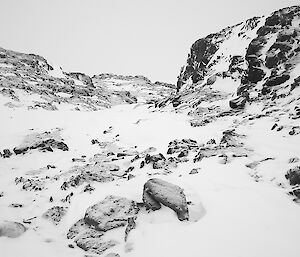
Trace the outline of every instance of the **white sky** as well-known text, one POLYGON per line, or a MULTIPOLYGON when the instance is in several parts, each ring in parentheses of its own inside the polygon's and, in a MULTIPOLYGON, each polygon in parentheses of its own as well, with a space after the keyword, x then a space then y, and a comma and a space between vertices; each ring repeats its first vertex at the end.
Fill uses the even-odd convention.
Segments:
POLYGON ((277 9, 291 5, 300 4, 300 0, 205 0, 186 0, 182 1, 176 0, 0 0, 1 13, 0 18, 0 46, 9 49, 22 52, 39 54, 58 65, 67 71, 80 71, 92 75, 106 72, 127 75, 145 75, 154 81, 158 80, 175 83, 180 67, 184 65, 191 45, 194 41, 211 33, 249 18, 271 12, 277 9))

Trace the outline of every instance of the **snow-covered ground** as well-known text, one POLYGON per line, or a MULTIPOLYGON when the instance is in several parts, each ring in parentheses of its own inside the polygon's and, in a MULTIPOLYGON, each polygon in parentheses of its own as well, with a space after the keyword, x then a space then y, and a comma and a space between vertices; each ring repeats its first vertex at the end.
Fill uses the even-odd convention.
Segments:
MULTIPOLYGON (((37 192, 22 190, 20 185, 15 185, 14 178, 36 173, 36 177, 53 176, 66 171, 74 165, 71 159, 86 155, 86 159, 101 151, 100 146, 91 144, 91 140, 95 138, 104 142, 111 142, 124 149, 133 149, 139 152, 153 146, 157 153, 166 154, 168 143, 175 139, 191 138, 202 144, 213 138, 219 142, 223 131, 231 126, 235 118, 219 120, 215 123, 204 127, 191 127, 185 112, 177 113, 173 110, 156 110, 146 105, 136 104, 134 105, 119 105, 107 110, 92 112, 29 110, 20 108, 13 110, 1 106, 0 115, 3 122, 0 128, 1 147, 10 149, 21 144, 25 135, 35 132, 42 132, 60 128, 61 136, 69 147, 69 151, 65 152, 56 149, 52 152, 41 152, 34 150, 28 153, 0 160, 0 189, 5 195, 0 198, 1 220, 21 221, 35 217, 30 224, 26 224, 28 230, 20 237, 15 239, 0 237, 1 257, 70 256, 84 256, 85 252, 79 248, 69 248, 66 234, 71 225, 84 216, 86 209, 93 204, 102 200, 109 194, 121 196, 141 202, 144 183, 150 178, 158 177, 182 187, 188 200, 192 201, 189 221, 180 222, 173 211, 166 207, 154 212, 141 212, 138 216, 136 229, 132 231, 126 243, 121 243, 104 253, 115 252, 123 256, 191 256, 229 256, 233 257, 300 256, 297 247, 298 240, 300 209, 287 193, 284 174, 291 165, 287 161, 297 153, 300 137, 286 138, 278 132, 269 132, 273 122, 267 117, 252 124, 246 124, 239 127, 238 131, 247 135, 244 139, 245 146, 254 151, 247 157, 234 158, 228 164, 222 164, 218 156, 205 159, 195 163, 191 160, 179 164, 177 168, 170 169, 168 174, 160 170, 155 170, 147 166, 140 170, 138 166, 131 172, 135 177, 129 180, 119 179, 105 183, 93 183, 95 190, 90 194, 83 191, 83 185, 71 190, 63 191, 59 188, 61 180, 48 182, 44 190, 37 192), (66 196, 70 191, 74 192, 67 214, 57 226, 41 217, 46 210, 54 205, 61 205, 60 199, 66 196), (268 157, 276 158, 260 164, 253 170, 244 165, 268 157), (38 170, 48 165, 54 165, 56 169, 38 170), (24 204, 21 208, 8 207, 13 203, 24 204), (188 174, 194 168, 201 168, 197 174, 188 174), (111 133, 102 133, 111 126, 111 133), (48 202, 51 195, 55 201, 48 202), (278 187, 279 182, 283 183, 284 187, 278 187)), ((107 237, 117 238, 124 233, 124 229, 120 228, 106 234, 107 237)), ((132 164, 126 159, 117 163, 123 170, 132 164)))

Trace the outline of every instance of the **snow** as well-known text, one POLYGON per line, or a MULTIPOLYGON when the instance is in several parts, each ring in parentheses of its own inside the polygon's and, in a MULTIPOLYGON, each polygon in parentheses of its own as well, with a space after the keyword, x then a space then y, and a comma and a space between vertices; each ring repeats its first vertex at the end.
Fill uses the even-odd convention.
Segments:
POLYGON ((51 65, 53 68, 53 70, 49 70, 48 73, 50 76, 58 78, 65 78, 65 76, 61 68, 62 67, 54 66, 56 65, 51 65))
MULTIPOLYGON (((226 165, 218 163, 218 157, 207 159, 199 163, 183 163, 170 175, 155 175, 184 188, 188 200, 192 198, 195 205, 190 206, 191 222, 179 222, 174 212, 165 207, 158 211, 149 214, 141 213, 138 217, 136 229, 130 233, 129 240, 126 244, 122 243, 110 250, 125 256, 188 256, 195 257, 200 255, 205 257, 224 256, 238 257, 299 256, 297 246, 298 240, 300 208, 287 195, 285 190, 276 186, 270 179, 275 176, 277 181, 284 181, 283 173, 288 169, 287 159, 297 152, 295 139, 287 140, 274 132, 270 133, 269 129, 273 122, 269 118, 243 128, 247 136, 247 145, 257 153, 249 159, 237 159, 226 165), (249 174, 251 170, 244 166, 250 161, 272 156, 279 159, 261 164, 259 168, 266 181, 255 182, 249 174), (198 174, 188 175, 191 168, 202 168, 198 174)), ((49 164, 55 164, 57 168, 53 172, 64 171, 72 166, 71 158, 86 155, 90 157, 99 150, 96 146, 91 146, 90 139, 97 138, 104 140, 112 140, 114 134, 120 134, 120 140, 116 144, 126 147, 137 146, 136 150, 144 150, 150 146, 155 147, 158 152, 165 152, 169 141, 175 139, 190 138, 205 142, 212 138, 220 138, 222 132, 233 120, 221 120, 212 125, 194 128, 189 125, 187 116, 183 113, 176 113, 171 111, 159 112, 142 105, 119 105, 110 109, 94 112, 77 112, 67 111, 49 112, 42 110, 29 111, 21 108, 14 110, 1 109, 0 114, 5 123, 0 127, 1 147, 11 149, 21 143, 25 135, 33 131, 42 132, 57 127, 62 129, 61 135, 70 148, 70 152, 61 152, 57 150, 50 154, 36 151, 22 156, 15 156, 10 159, 0 159, 0 187, 10 198, 0 198, 1 219, 21 221, 25 218, 39 216, 51 206, 48 200, 51 194, 57 202, 66 192, 58 192, 56 183, 48 184, 48 189, 37 194, 23 191, 13 183, 14 177, 22 175, 26 172, 44 167, 49 164), (12 211, 7 205, 14 202, 24 203, 25 207, 19 210, 12 211), (101 131, 113 126, 113 134, 104 135, 101 131)), ((91 194, 82 194, 82 188, 73 189, 74 195, 66 217, 57 227, 39 217, 25 234, 17 239, 0 238, 1 253, 8 257, 23 256, 62 256, 83 256, 83 251, 78 248, 74 249, 66 247, 69 242, 65 237, 66 233, 71 225, 84 215, 86 209, 91 205, 103 199, 109 194, 118 195, 141 202, 143 185, 150 177, 146 174, 152 171, 148 168, 134 171, 136 178, 129 181, 118 180, 103 184, 92 184, 97 189, 91 194)), ((249 109, 250 113, 259 112, 259 108, 249 109)), ((112 233, 123 234, 123 229, 118 229, 112 233)), ((129 164, 123 163, 124 167, 129 164)))
POLYGON ((211 86, 212 89, 220 91, 226 93, 231 93, 231 94, 235 93, 238 87, 240 82, 239 81, 235 81, 231 78, 225 78, 223 79, 219 77, 217 77, 217 79, 215 83, 211 86))

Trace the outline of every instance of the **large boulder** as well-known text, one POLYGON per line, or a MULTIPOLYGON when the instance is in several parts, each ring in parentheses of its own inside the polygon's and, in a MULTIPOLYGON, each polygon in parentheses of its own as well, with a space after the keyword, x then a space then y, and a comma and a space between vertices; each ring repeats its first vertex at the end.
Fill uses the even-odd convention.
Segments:
POLYGON ((147 181, 144 186, 143 195, 143 201, 147 209, 156 210, 160 209, 162 204, 170 208, 176 212, 179 220, 183 221, 189 219, 189 215, 187 203, 185 195, 182 188, 178 186, 157 178, 155 178, 147 181))
POLYGON ((17 222, 5 221, 0 223, 0 237, 2 236, 12 238, 16 238, 20 236, 26 231, 26 227, 22 224, 17 222))
POLYGON ((139 210, 137 206, 136 202, 123 197, 119 197, 111 195, 108 196, 102 201, 88 208, 85 214, 84 221, 88 224, 94 226, 97 230, 101 231, 105 231, 122 226, 127 225, 128 218, 135 217, 139 210))
POLYGON ((104 233, 103 232, 90 229, 81 234, 76 238, 75 243, 76 243, 78 247, 82 248, 82 249, 91 253, 101 254, 108 249, 118 244, 118 242, 114 240, 111 240, 105 241, 102 237, 104 233))

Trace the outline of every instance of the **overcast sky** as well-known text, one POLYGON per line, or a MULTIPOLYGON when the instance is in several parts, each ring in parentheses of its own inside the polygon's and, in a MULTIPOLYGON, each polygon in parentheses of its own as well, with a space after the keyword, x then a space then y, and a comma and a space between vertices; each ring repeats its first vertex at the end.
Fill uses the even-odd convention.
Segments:
POLYGON ((0 46, 9 49, 23 52, 40 54, 67 71, 80 71, 92 75, 106 72, 127 75, 145 75, 154 81, 158 80, 175 83, 180 67, 184 65, 191 45, 195 40, 217 31, 227 26, 232 25, 251 17, 267 14, 277 9, 291 5, 300 4, 299 0, 182 0, 43 0, 0 0, 1 7, 0 24, 0 46))

